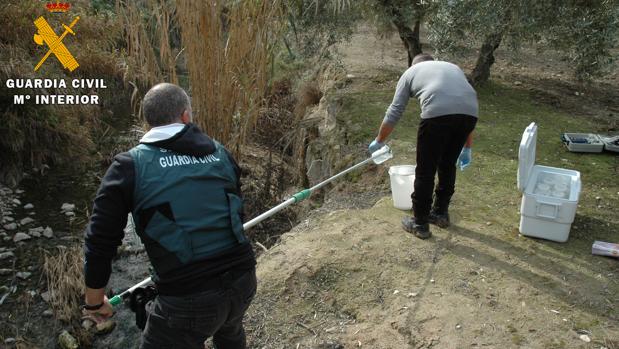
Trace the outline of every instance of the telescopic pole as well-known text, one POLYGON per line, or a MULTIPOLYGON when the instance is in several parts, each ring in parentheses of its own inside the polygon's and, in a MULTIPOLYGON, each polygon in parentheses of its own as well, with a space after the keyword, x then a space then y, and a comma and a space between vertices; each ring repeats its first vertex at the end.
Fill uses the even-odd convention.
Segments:
MULTIPOLYGON (((380 164, 394 157, 391 150, 387 145, 372 154, 369 158, 321 182, 308 189, 305 189, 293 195, 285 201, 263 213, 247 222, 243 226, 244 230, 248 230, 259 223, 270 217, 287 207, 309 198, 313 191, 317 190, 323 187, 327 184, 337 179, 354 170, 363 166, 372 161, 376 164, 380 164)), ((136 289, 145 285, 151 282, 151 278, 149 277, 121 293, 112 297, 109 301, 111 305, 115 306, 121 303, 123 298, 130 294, 136 289)))

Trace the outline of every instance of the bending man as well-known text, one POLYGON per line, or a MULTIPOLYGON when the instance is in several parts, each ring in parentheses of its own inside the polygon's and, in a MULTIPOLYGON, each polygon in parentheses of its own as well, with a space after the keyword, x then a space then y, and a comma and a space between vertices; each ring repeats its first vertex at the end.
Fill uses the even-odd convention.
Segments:
POLYGON ((421 108, 421 121, 418 128, 415 179, 412 199, 413 217, 406 217, 402 220, 403 228, 421 239, 425 239, 431 236, 428 223, 432 223, 444 228, 449 226, 448 206, 454 191, 457 161, 462 169, 470 164, 471 156, 472 132, 476 124, 478 115, 478 105, 476 93, 459 67, 451 63, 435 60, 429 54, 419 54, 413 60, 413 64, 401 77, 397 85, 393 102, 388 108, 377 137, 369 146, 370 152, 380 149, 402 115, 411 96, 418 97, 421 108), (433 198, 434 178, 438 172, 438 179, 433 198))

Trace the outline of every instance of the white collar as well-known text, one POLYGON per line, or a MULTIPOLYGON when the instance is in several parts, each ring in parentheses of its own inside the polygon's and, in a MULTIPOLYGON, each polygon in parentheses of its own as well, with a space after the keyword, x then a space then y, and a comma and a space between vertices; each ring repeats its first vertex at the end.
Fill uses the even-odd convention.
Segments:
POLYGON ((175 123, 167 125, 161 126, 151 128, 140 140, 141 143, 151 143, 171 138, 183 129, 186 125, 179 123, 175 123))

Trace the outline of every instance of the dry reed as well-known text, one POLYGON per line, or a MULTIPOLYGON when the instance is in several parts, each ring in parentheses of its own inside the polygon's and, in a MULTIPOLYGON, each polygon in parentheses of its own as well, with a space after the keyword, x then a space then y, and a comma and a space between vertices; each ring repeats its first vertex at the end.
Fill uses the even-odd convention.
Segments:
POLYGON ((199 2, 187 0, 178 0, 177 12, 187 59, 195 118, 195 122, 210 135, 226 145, 238 156, 240 146, 246 141, 247 135, 255 123, 267 91, 269 80, 272 48, 280 26, 281 1, 239 1, 233 2, 213 1, 199 2))
POLYGON ((168 81, 173 83, 178 84, 178 79, 176 69, 176 62, 175 57, 172 51, 169 34, 172 29, 176 26, 173 20, 175 17, 174 8, 169 1, 163 0, 159 0, 158 9, 156 17, 160 35, 159 40, 160 60, 162 69, 168 77, 168 81))
MULTIPOLYGON (((130 71, 126 74, 126 78, 130 77, 151 85, 161 81, 162 77, 162 73, 157 60, 157 56, 154 48, 156 44, 149 33, 148 24, 144 22, 142 14, 143 8, 139 6, 143 2, 131 1, 117 1, 117 12, 121 17, 124 29, 128 56, 134 61, 127 66, 130 71)), ((154 0, 143 1, 145 7, 146 6, 152 11, 154 0)))
POLYGON ((144 92, 154 84, 164 81, 179 84, 177 68, 178 49, 173 48, 171 35, 177 28, 174 0, 150 0, 132 1, 116 0, 116 10, 122 23, 127 50, 127 61, 124 82, 132 89, 131 104, 134 115, 141 115, 141 100, 144 92))
POLYGON ((50 297, 50 305, 54 313, 56 318, 68 322, 78 319, 81 315, 79 308, 84 290, 83 263, 83 251, 81 246, 76 246, 69 248, 60 250, 58 254, 54 255, 46 255, 43 267, 47 280, 48 290, 50 297))

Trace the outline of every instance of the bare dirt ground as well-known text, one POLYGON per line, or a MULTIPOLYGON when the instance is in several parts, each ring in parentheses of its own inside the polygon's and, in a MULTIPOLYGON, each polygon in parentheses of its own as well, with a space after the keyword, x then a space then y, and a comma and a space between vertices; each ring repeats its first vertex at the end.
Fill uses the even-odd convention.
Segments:
MULTIPOLYGON (((604 183, 588 184, 585 207, 574 224, 570 244, 561 244, 521 237, 517 228, 519 192, 514 192, 494 203, 484 198, 483 191, 493 189, 480 172, 478 184, 469 184, 476 174, 465 176, 468 188, 454 198, 451 227, 447 229, 432 227, 433 239, 418 240, 400 229, 400 220, 406 213, 392 208, 385 167, 374 167, 353 184, 338 184, 320 209, 316 210, 258 259, 259 288, 246 322, 252 348, 619 348, 619 281, 619 263, 614 259, 590 256, 591 230, 606 227, 606 237, 616 237, 617 222, 612 213, 616 211, 616 199, 607 207, 598 205, 599 219, 589 217, 597 189, 611 197, 616 194, 604 192, 604 183), (479 202, 468 202, 472 196, 479 202)), ((564 61, 552 62, 530 50, 525 50, 510 61, 501 59, 508 52, 500 51, 493 75, 502 84, 529 91, 531 103, 571 111, 577 116, 602 120, 600 131, 617 131, 617 73, 587 85, 572 81, 564 61)), ((376 38, 372 29, 362 27, 350 42, 339 46, 343 64, 349 75, 348 91, 393 88, 400 73, 406 69, 405 54, 398 37, 376 38)), ((411 154, 396 155, 395 162, 406 163, 414 159, 414 145, 411 141, 395 141, 394 149, 411 149, 411 154)), ((467 71, 472 65, 470 57, 458 62, 467 71)), ((610 176, 608 186, 616 188, 616 179, 610 176)), ((489 161, 479 154, 478 164, 489 161)), ((491 170, 496 177, 504 172, 491 170)), ((382 116, 376 115, 376 128, 382 116)))
POLYGON ((260 282, 259 295, 252 306, 248 322, 255 348, 459 348, 470 347, 503 348, 613 348, 618 346, 616 320, 606 304, 614 295, 604 293, 609 276, 598 274, 604 269, 588 270, 588 264, 578 259, 556 260, 557 255, 538 254, 485 234, 490 228, 457 222, 447 230, 435 229, 435 239, 421 241, 404 232, 398 225, 402 212, 391 207, 391 202, 387 198, 368 210, 340 210, 314 219, 310 218, 282 237, 282 242, 260 258, 258 275, 260 282), (595 344, 586 343, 579 338, 581 333, 589 335, 595 344), (599 295, 593 304, 587 301, 593 294, 599 295), (592 334, 588 332, 593 325, 597 330, 592 334))

